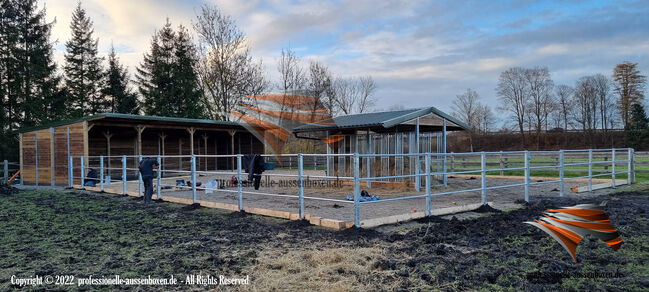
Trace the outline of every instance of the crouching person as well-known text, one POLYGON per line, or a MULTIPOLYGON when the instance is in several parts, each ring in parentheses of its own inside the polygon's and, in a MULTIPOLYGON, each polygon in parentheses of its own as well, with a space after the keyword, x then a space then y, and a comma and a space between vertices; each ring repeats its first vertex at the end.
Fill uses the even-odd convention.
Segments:
POLYGON ((140 161, 139 166, 139 170, 141 174, 144 187, 144 202, 147 203, 151 202, 153 191, 153 187, 152 182, 154 175, 154 169, 157 169, 159 165, 158 161, 155 158, 145 157, 140 161))

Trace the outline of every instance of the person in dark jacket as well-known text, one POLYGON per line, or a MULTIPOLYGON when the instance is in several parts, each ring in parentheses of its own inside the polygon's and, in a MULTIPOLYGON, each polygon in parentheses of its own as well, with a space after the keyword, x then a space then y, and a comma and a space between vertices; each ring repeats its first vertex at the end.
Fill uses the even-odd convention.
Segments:
POLYGON ((254 181, 254 187, 256 191, 260 187, 261 175, 265 170, 265 163, 264 159, 261 155, 255 154, 249 154, 244 157, 245 163, 244 167, 249 176, 248 181, 254 181))
POLYGON ((159 165, 158 161, 155 158, 145 157, 140 161, 139 166, 139 170, 141 174, 144 187, 144 202, 147 203, 151 202, 152 195, 153 191, 153 187, 152 182, 154 175, 154 168, 157 169, 159 165))
POLYGON ((97 172, 94 168, 90 168, 88 172, 84 181, 84 186, 88 186, 95 187, 98 180, 97 181, 98 176, 97 172))

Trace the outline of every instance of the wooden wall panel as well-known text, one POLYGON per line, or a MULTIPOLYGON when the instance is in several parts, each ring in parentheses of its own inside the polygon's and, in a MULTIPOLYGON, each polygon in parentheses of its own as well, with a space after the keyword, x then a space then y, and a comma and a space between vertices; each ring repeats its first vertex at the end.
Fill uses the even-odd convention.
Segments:
POLYGON ((36 132, 38 136, 38 176, 38 184, 50 184, 51 182, 51 132, 49 128, 47 128, 36 132))
MULTIPOLYGON (((57 184, 64 185, 68 184, 68 127, 70 132, 69 143, 70 154, 73 158, 74 184, 80 184, 80 158, 87 150, 87 155, 91 156, 108 155, 107 142, 103 132, 108 131, 113 134, 111 141, 111 153, 112 159, 105 158, 104 163, 105 167, 112 167, 114 170, 106 170, 106 174, 116 178, 121 177, 121 155, 128 155, 127 168, 137 168, 137 159, 133 157, 137 152, 136 142, 137 136, 134 127, 103 126, 90 124, 87 135, 88 143, 85 143, 85 127, 83 121, 79 123, 54 127, 53 156, 54 169, 52 171, 51 133, 49 128, 23 134, 22 148, 23 164, 23 176, 26 183, 30 184, 35 182, 36 174, 35 163, 36 159, 35 135, 38 134, 38 158, 39 166, 38 175, 40 184, 49 184, 53 173, 57 184)), ((231 136, 225 131, 197 130, 194 135, 194 153, 198 155, 264 153, 264 145, 249 133, 239 130, 235 135, 235 149, 231 149, 231 136), (202 136, 207 134, 207 144, 202 136)), ((166 155, 191 155, 189 136, 188 130, 182 129, 156 129, 151 127, 145 129, 142 135, 142 155, 154 157, 161 153, 163 147, 159 134, 163 132, 166 136, 164 143, 164 150, 166 155)), ((197 163, 197 169, 202 170, 227 169, 231 168, 236 160, 229 158, 198 158, 197 163)), ((162 166, 167 169, 175 169, 190 170, 190 157, 177 158, 165 158, 162 166)), ((97 157, 89 164, 94 167, 99 165, 97 157)), ((129 170, 127 176, 135 176, 135 171, 129 170)))
MULTIPOLYGON (((83 155, 84 140, 83 135, 83 127, 82 123, 60 126, 54 128, 54 172, 52 172, 52 147, 51 142, 52 134, 50 128, 40 130, 36 131, 23 133, 23 145, 22 150, 24 167, 23 174, 24 182, 28 184, 34 184, 36 181, 36 170, 35 165, 36 159, 35 135, 38 135, 38 178, 39 184, 51 184, 52 173, 55 175, 55 184, 66 185, 68 181, 67 128, 70 127, 70 147, 71 155, 76 156, 83 155)), ((75 158, 75 176, 80 177, 79 157, 75 158)), ((78 177, 74 183, 81 183, 78 177)))

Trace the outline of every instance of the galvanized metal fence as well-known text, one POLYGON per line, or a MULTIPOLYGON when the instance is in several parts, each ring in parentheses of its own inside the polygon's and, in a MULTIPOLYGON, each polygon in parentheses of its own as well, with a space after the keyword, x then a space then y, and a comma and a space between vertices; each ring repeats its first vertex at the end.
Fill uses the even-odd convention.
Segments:
MULTIPOLYGON (((489 192, 501 189, 519 187, 524 188, 524 201, 530 202, 530 186, 552 183, 559 183, 559 196, 564 196, 566 192, 566 182, 572 180, 587 180, 588 191, 593 191, 593 179, 599 177, 610 177, 613 189, 617 186, 618 176, 626 176, 625 184, 631 184, 634 179, 634 153, 632 148, 621 148, 617 149, 599 149, 544 151, 475 152, 465 153, 371 154, 284 154, 283 159, 290 157, 296 160, 296 173, 264 173, 264 176, 291 177, 297 179, 297 193, 291 194, 248 190, 243 188, 243 155, 184 155, 153 156, 162 164, 157 174, 155 194, 159 200, 162 196, 162 188, 168 186, 191 191, 191 198, 194 203, 198 201, 197 192, 208 190, 236 194, 237 210, 244 210, 244 195, 280 197, 297 200, 299 218, 303 219, 305 215, 305 200, 317 200, 353 205, 354 226, 361 227, 361 205, 382 203, 401 200, 426 199, 426 211, 428 216, 432 215, 433 207, 431 203, 433 197, 472 192, 480 192, 482 204, 487 204, 489 192), (343 180, 353 184, 353 201, 323 197, 305 195, 305 160, 318 161, 317 157, 329 158, 334 157, 349 159, 353 169, 353 176, 313 175, 307 177, 328 180, 343 180), (361 201, 361 184, 386 180, 412 180, 425 182, 424 193, 387 198, 375 201, 361 201), (413 174, 362 176, 360 170, 363 158, 383 158, 386 157, 399 157, 405 159, 415 159, 417 166, 417 172, 413 174), (433 185, 437 182, 441 185, 447 185, 449 176, 474 175, 480 177, 480 186, 456 190, 433 190, 433 185), (234 176, 238 182, 235 189, 221 189, 214 187, 197 186, 197 176, 234 176), (219 158, 236 160, 236 168, 227 170, 199 170, 196 166, 197 160, 202 158, 219 158), (487 179, 489 175, 502 175, 504 172, 523 177, 522 182, 502 185, 490 184, 487 179), (190 160, 190 169, 165 169, 162 160, 172 158, 185 158, 190 160), (164 180, 182 176, 190 176, 191 185, 176 185, 165 183, 164 180), (476 166, 448 169, 449 161, 460 159, 476 166), (532 173, 550 172, 553 179, 538 181, 531 181, 532 173), (497 160, 506 154, 512 164, 504 166, 497 160)), ((97 178, 92 178, 103 192, 106 183, 122 182, 122 193, 126 195, 128 182, 137 180, 139 194, 143 189, 142 178, 138 171, 137 164, 143 156, 125 156, 116 157, 93 156, 89 157, 69 157, 68 170, 68 185, 73 186, 78 178, 82 187, 89 178, 85 177, 89 166, 98 171, 97 178), (120 161, 120 167, 106 167, 106 161, 120 161)), ((272 155, 262 155, 269 161, 272 155)))
POLYGON ((2 169, 1 167, 2 175, 2 181, 4 184, 8 184, 12 174, 19 170, 19 163, 15 162, 9 162, 8 160, 4 160, 2 163, 2 169))

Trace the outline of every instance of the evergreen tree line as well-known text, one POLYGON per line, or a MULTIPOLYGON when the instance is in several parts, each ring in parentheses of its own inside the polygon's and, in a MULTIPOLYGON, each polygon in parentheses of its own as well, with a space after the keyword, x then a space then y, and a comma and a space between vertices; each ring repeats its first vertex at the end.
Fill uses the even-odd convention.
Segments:
MULTIPOLYGON (((46 9, 39 9, 36 0, 0 0, 0 101, 3 110, 0 114, 0 158, 17 159, 17 129, 107 112, 221 120, 229 119, 231 109, 238 104, 241 97, 259 94, 275 89, 267 78, 262 62, 252 58, 246 37, 232 18, 213 5, 202 6, 191 26, 197 38, 193 40, 188 29, 181 25, 174 28, 169 20, 151 38, 150 48, 137 68, 132 83, 129 72, 121 63, 113 47, 106 58, 98 52, 99 39, 94 36, 93 23, 79 2, 73 12, 70 26, 71 34, 65 45, 64 64, 57 66, 53 59, 52 22, 46 22, 46 9)), ((333 76, 324 64, 312 60, 309 66, 310 78, 306 77, 296 56, 283 51, 280 63, 291 66, 278 68, 284 82, 290 72, 299 82, 290 86, 276 86, 282 92, 305 90, 321 98, 332 113, 364 112, 370 109, 374 102, 371 95, 376 85, 370 76, 345 79, 333 76)))
POLYGON ((46 9, 39 9, 36 0, 0 0, 0 104, 2 108, 0 115, 0 159, 17 160, 17 136, 14 130, 61 120, 68 120, 105 112, 196 118, 206 117, 201 101, 201 92, 195 67, 197 61, 197 52, 187 29, 180 25, 175 31, 169 21, 152 37, 151 50, 145 56, 136 73, 136 86, 132 86, 128 71, 121 63, 113 47, 106 59, 98 53, 99 40, 94 35, 93 23, 79 2, 72 14, 71 34, 65 45, 64 64, 57 66, 53 59, 53 43, 50 33, 55 22, 46 22, 46 9))

